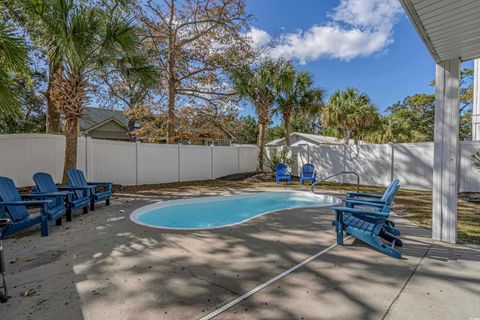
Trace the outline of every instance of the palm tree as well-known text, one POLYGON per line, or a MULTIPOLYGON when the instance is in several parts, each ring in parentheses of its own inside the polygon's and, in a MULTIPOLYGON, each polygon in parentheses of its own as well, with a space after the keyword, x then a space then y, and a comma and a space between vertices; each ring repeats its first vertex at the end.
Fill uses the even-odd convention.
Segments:
POLYGON ((19 109, 19 102, 15 91, 13 87, 12 73, 23 71, 27 69, 27 56, 28 50, 22 39, 16 37, 13 31, 0 20, 0 110, 2 117, 14 115, 19 109))
POLYGON ((276 82, 276 95, 277 107, 274 111, 283 117, 286 146, 290 146, 290 123, 292 115, 306 113, 313 114, 319 111, 324 94, 324 90, 320 88, 312 88, 313 82, 311 75, 306 72, 298 72, 291 62, 282 63, 277 75, 276 82))
POLYGON ((379 116, 377 111, 370 99, 366 94, 361 94, 356 88, 349 88, 343 91, 336 91, 329 99, 327 104, 322 113, 322 125, 327 129, 331 129, 337 137, 343 139, 346 144, 350 139, 354 139, 355 144, 357 145, 362 136, 374 129, 379 120, 379 116))
POLYGON ((65 13, 57 15, 58 20, 53 23, 55 27, 48 33, 42 34, 39 40, 44 48, 54 56, 62 57, 59 67, 53 75, 52 89, 50 94, 55 106, 65 119, 65 125, 64 130, 66 138, 64 173, 63 179, 65 183, 67 169, 76 168, 77 148, 78 121, 87 98, 87 94, 90 89, 90 81, 95 72, 111 64, 117 59, 128 57, 135 52, 139 43, 137 34, 130 22, 118 15, 108 15, 99 9, 73 5, 73 1, 65 0, 44 0, 46 4, 52 1, 63 1, 63 5, 58 7, 65 13))
POLYGON ((263 171, 266 127, 270 123, 275 99, 275 80, 280 64, 278 61, 267 60, 258 65, 253 67, 249 66, 242 66, 235 69, 230 73, 233 85, 239 96, 250 101, 254 106, 258 119, 259 127, 259 131, 257 140, 257 144, 259 148, 259 153, 257 167, 259 171, 263 171))
POLYGON ((18 0, 6 6, 16 18, 16 19, 28 33, 33 42, 43 53, 46 57, 48 68, 48 82, 45 95, 47 102, 47 133, 59 133, 61 125, 60 120, 60 114, 57 107, 54 104, 51 94, 53 87, 53 76, 61 67, 63 50, 57 48, 53 49, 51 44, 46 39, 54 40, 59 34, 59 32, 67 32, 65 23, 75 5, 74 0, 18 0))

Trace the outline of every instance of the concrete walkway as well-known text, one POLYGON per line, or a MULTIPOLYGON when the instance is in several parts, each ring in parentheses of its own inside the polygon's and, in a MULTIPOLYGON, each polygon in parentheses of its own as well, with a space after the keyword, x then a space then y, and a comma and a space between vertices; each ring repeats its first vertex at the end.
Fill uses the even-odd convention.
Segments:
MULTIPOLYGON (((4 242, 8 270, 7 279, 12 299, 0 306, 0 319, 199 319, 335 242, 335 235, 331 226, 332 214, 328 209, 294 209, 267 215, 234 227, 207 231, 163 231, 136 225, 127 218, 134 209, 162 198, 153 195, 145 197, 116 197, 110 207, 100 205, 96 211, 87 215, 77 214, 72 222, 59 227, 52 226, 50 237, 40 238, 38 230, 4 242), (125 220, 108 223, 107 218, 125 216, 125 220)), ((453 246, 431 242, 429 230, 417 228, 406 221, 396 219, 404 235, 403 260, 391 259, 355 241, 349 241, 345 247, 337 247, 220 315, 215 319, 465 319, 480 317, 480 248, 476 246, 453 246)), ((242 192, 238 190, 225 190, 221 194, 242 192)), ((166 200, 184 195, 170 195, 166 200)))

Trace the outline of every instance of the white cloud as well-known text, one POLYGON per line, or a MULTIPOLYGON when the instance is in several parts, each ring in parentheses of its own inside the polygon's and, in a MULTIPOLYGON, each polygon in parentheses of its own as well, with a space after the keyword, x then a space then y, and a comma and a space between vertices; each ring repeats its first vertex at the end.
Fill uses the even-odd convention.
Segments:
POLYGON ((401 11, 401 6, 399 0, 342 0, 339 5, 335 8, 330 16, 334 21, 341 22, 357 27, 371 29, 391 29, 396 21, 398 15, 401 11))
MULTIPOLYGON (((392 30, 401 12, 401 7, 398 0, 340 0, 340 4, 329 14, 330 21, 324 25, 316 25, 305 31, 300 31, 293 33, 281 34, 278 39, 278 43, 268 50, 271 57, 283 57, 291 59, 296 59, 303 63, 321 58, 330 58, 348 61, 356 57, 367 56, 380 52, 393 42, 392 35, 392 30)), ((264 46, 270 44, 273 37, 263 30, 252 28, 249 35, 257 46, 264 46)))
POLYGON ((272 38, 266 31, 254 27, 253 26, 247 34, 248 37, 250 37, 254 45, 258 47, 262 47, 267 45, 271 42, 272 38))

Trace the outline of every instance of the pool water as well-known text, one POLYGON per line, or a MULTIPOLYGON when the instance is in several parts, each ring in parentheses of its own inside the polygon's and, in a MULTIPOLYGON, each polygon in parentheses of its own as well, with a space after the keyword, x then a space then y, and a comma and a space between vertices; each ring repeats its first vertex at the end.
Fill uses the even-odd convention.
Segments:
POLYGON ((231 196, 205 197, 193 199, 165 201, 137 209, 131 214, 131 220, 137 223, 151 227, 171 229, 199 229, 218 228, 241 223, 258 216, 276 211, 295 208, 331 206, 340 203, 340 200, 332 196, 315 194, 306 192, 287 191, 283 192, 264 192, 231 196))

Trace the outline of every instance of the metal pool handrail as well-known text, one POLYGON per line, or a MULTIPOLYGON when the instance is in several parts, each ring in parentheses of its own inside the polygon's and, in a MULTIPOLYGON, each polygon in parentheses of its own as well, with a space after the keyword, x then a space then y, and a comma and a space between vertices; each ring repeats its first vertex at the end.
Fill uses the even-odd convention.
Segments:
POLYGON ((359 192, 360 178, 360 177, 356 172, 350 171, 342 171, 324 178, 320 180, 313 183, 311 189, 313 193, 317 193, 315 191, 315 186, 321 182, 325 181, 332 178, 342 174, 352 174, 356 176, 357 178, 357 192, 359 192))

